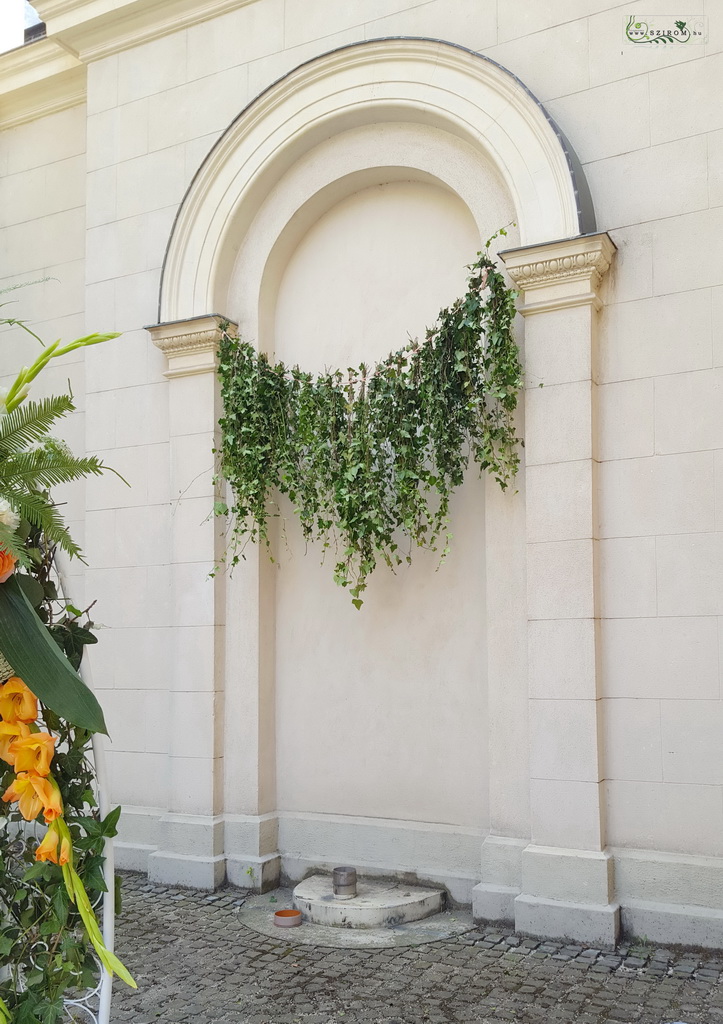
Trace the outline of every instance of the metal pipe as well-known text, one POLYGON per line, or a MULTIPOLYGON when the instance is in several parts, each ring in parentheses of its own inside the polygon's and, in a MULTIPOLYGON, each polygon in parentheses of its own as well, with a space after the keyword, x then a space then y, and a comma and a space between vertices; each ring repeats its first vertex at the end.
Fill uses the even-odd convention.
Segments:
POLYGON ((334 868, 332 874, 333 888, 334 896, 338 899, 351 899, 357 896, 357 872, 353 867, 343 866, 334 868))

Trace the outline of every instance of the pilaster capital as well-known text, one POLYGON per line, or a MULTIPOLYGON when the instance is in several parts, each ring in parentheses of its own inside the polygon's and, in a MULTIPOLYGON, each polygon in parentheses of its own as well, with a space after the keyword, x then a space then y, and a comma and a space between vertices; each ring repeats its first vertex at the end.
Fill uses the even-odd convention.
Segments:
POLYGON ((167 378, 171 378, 215 371, 217 349, 223 332, 221 324, 228 325, 233 331, 237 330, 237 325, 221 315, 211 314, 185 320, 175 321, 145 327, 150 334, 154 344, 168 357, 168 367, 164 374, 167 378))
POLYGON ((515 286, 522 292, 525 302, 520 311, 525 316, 551 310, 590 304, 597 309, 602 305, 598 295, 602 279, 612 261, 616 248, 608 233, 589 234, 501 252, 500 255, 515 286))

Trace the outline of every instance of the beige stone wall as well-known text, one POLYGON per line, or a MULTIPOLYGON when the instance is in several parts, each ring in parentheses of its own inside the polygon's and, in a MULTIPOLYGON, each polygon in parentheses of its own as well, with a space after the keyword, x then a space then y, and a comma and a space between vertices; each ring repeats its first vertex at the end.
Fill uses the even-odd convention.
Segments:
MULTIPOLYGON (((61 338, 69 340, 85 334, 85 106, 77 106, 0 132, 0 300, 4 317, 22 320, 46 343, 61 338)), ((77 411, 66 418, 57 432, 81 455, 85 450, 85 367, 82 353, 74 352, 50 365, 34 387, 34 397, 67 391, 69 380, 77 411)), ((37 341, 19 328, 4 328, 0 334, 2 347, 1 378, 3 386, 9 385, 23 365, 30 365, 41 349, 37 341)), ((67 503, 65 515, 79 541, 83 543, 85 520, 85 484, 81 482, 58 490, 57 499, 67 503)), ((75 602, 84 600, 83 575, 77 563, 69 568, 75 602)))
MULTIPOLYGON (((16 294, 47 337, 116 328, 125 334, 48 379, 49 387, 70 371, 80 411, 67 428, 74 444, 102 454, 133 484, 129 490, 113 477, 89 483, 71 518, 86 529, 86 594, 99 598, 99 618, 110 626, 95 656, 96 672, 111 723, 114 796, 137 809, 126 837, 138 865, 159 843, 159 818, 186 815, 189 828, 234 809, 226 836, 252 828, 266 835, 257 856, 276 848, 276 835, 264 816, 276 810, 255 773, 237 757, 228 723, 237 721, 239 747, 267 743, 255 703, 224 687, 223 663, 209 670, 225 601, 206 584, 213 527, 204 521, 211 496, 212 387, 199 392, 189 378, 165 380, 166 361, 142 328, 158 321, 158 290, 166 246, 181 200, 209 149, 248 102, 287 71, 335 47, 383 36, 415 35, 446 39, 480 52, 512 71, 543 102, 577 152, 590 186, 600 231, 608 231, 619 251, 602 287, 595 359, 596 565, 599 613, 597 699, 578 712, 597 717, 602 733, 601 773, 606 793, 604 844, 616 850, 620 899, 654 899, 641 883, 641 864, 660 864, 660 888, 675 902, 712 906, 709 883, 723 858, 723 778, 719 624, 723 554, 720 476, 723 429, 720 398, 723 109, 715 98, 723 81, 723 30, 717 6, 708 0, 708 44, 647 49, 622 42, 625 8, 602 0, 430 0, 371 0, 349 5, 332 0, 257 0, 194 23, 192 2, 178 2, 178 24, 166 23, 152 38, 133 43, 126 22, 107 38, 57 23, 87 65, 87 103, 18 124, 0 137, 5 284, 48 275, 59 278, 16 294)), ((530 756, 537 781, 560 793, 558 751, 573 782, 588 769, 553 738, 569 691, 554 679, 574 681, 580 648, 565 629, 545 638, 551 666, 543 681, 532 677, 530 696, 540 714, 528 748, 521 644, 509 645, 510 685, 490 695, 489 794, 492 833, 544 844, 575 807, 562 801, 536 837, 527 802, 530 756)), ((281 844, 302 860, 322 856, 299 813, 328 811, 332 804, 302 807, 297 794, 314 791, 282 762, 290 818, 281 824, 281 844)), ((533 455, 543 476, 547 449, 574 465, 579 438, 555 434, 554 414, 533 455)), ((546 541, 566 523, 564 510, 536 504, 533 543, 546 541)), ((488 500, 488 516, 510 515, 515 538, 524 534, 525 496, 512 505, 488 500)), ((553 346, 548 357, 527 368, 538 383, 564 381, 553 346)), ((521 884, 512 845, 496 880, 513 890, 521 884)), ((397 821, 387 839, 368 838, 380 861, 394 857, 397 821)), ((3 372, 28 350, 15 331, 3 356, 3 372)), ((443 862, 451 847, 428 833, 428 862, 443 862)), ((460 875, 477 871, 472 851, 454 868, 460 875)), ((293 717, 296 708, 282 685, 279 708, 293 717)), ((567 716, 562 732, 574 744, 577 718, 567 716)), ((363 800, 355 832, 370 828, 363 800)), ((328 820, 327 849, 343 824, 328 820)), ((502 559, 486 570, 497 581, 504 577, 502 559)), ((139 34, 149 25, 134 6, 139 34)), ((529 641, 538 645, 543 627, 534 626, 529 641)), ((493 675, 505 674, 491 652, 493 675)), ((246 599, 230 593, 231 608, 246 599)))

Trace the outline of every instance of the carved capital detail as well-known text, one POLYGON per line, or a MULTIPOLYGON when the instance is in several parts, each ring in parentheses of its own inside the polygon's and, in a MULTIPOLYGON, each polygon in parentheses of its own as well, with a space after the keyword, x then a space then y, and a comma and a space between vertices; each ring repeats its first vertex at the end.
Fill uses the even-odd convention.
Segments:
POLYGON ((151 335, 154 344, 168 357, 168 368, 165 372, 165 376, 170 378, 214 371, 216 364, 216 353, 222 334, 221 323, 229 323, 231 330, 237 330, 237 326, 226 318, 215 314, 146 327, 151 335))
POLYGON ((524 294, 525 304, 521 311, 525 315, 577 305, 592 305, 597 308, 601 305, 598 293, 603 277, 610 265, 615 252, 615 245, 606 233, 556 241, 547 244, 506 251, 500 254, 513 283, 524 294))

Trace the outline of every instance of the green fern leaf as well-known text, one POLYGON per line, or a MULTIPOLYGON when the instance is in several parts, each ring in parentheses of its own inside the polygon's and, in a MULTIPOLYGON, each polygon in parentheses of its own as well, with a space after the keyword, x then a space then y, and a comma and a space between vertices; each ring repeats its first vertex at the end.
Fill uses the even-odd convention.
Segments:
POLYGON ((0 483, 0 496, 6 497, 22 518, 26 519, 32 524, 41 528, 51 542, 57 544, 72 557, 80 557, 81 549, 73 540, 65 526, 62 516, 50 500, 41 494, 24 491, 22 488, 16 488, 6 483, 0 483))
POLYGON ((48 489, 59 484, 70 482, 92 475, 101 475, 105 468, 100 460, 95 457, 76 458, 66 449, 61 448, 53 450, 41 448, 32 451, 19 453, 0 461, 0 487, 3 482, 15 487, 24 486, 33 490, 48 489))
POLYGON ((8 454, 24 450, 44 439, 53 423, 75 409, 72 399, 67 395, 48 397, 38 402, 26 401, 9 414, 0 416, 0 451, 8 454))

